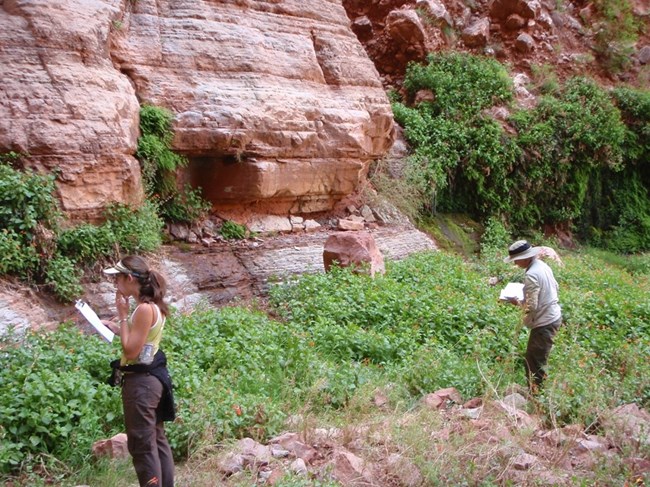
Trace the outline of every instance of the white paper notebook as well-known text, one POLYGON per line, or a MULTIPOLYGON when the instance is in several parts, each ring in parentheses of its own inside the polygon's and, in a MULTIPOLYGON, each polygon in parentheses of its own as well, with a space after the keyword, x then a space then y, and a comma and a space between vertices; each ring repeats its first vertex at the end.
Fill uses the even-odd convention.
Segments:
POLYGON ((504 289, 501 290, 499 300, 507 300, 510 298, 517 298, 521 301, 523 301, 524 297, 523 289, 525 284, 521 283, 515 283, 511 282, 506 285, 504 289))
POLYGON ((82 314, 86 319, 101 335, 105 340, 111 343, 114 337, 114 333, 110 329, 104 325, 95 312, 88 304, 81 300, 78 300, 75 304, 75 306, 82 314))

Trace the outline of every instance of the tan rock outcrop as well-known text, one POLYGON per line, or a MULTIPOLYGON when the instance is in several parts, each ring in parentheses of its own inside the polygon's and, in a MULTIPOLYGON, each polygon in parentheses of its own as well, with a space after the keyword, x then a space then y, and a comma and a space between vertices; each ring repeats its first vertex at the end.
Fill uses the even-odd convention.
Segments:
POLYGON ((270 200, 298 213, 329 209, 336 200, 353 191, 363 177, 368 162, 383 155, 392 144, 393 122, 391 110, 375 68, 352 31, 340 0, 266 2, 251 0, 232 1, 158 0, 109 0, 81 1, 8 0, 0 4, 0 63, 4 87, 0 96, 0 152, 12 150, 29 154, 25 165, 44 171, 59 170, 57 183, 63 208, 74 218, 94 217, 109 201, 136 202, 142 198, 139 164, 133 157, 137 141, 140 102, 163 106, 175 113, 173 147, 190 158, 187 179, 204 188, 206 196, 217 204, 238 205, 270 200))
POLYGON ((220 205, 238 205, 266 201, 284 204, 285 208, 295 212, 308 212, 329 209, 335 201, 354 190, 363 176, 366 163, 384 154, 392 143, 393 122, 389 105, 375 69, 353 32, 340 1, 228 2, 165 1, 139 0, 122 15, 123 27, 113 39, 112 53, 117 66, 131 78, 141 99, 153 104, 166 106, 176 113, 174 147, 190 158, 189 177, 194 184, 202 186, 208 199, 220 205))
POLYGON ((9 0, 0 4, 0 62, 3 86, 0 95, 0 152, 13 151, 29 154, 26 165, 40 171, 58 171, 57 185, 63 209, 72 215, 81 217, 96 216, 99 208, 112 201, 139 202, 142 194, 139 165, 132 156, 136 147, 139 107, 135 92, 129 80, 113 67, 107 48, 112 22, 120 15, 120 1, 83 2, 68 0, 53 2, 42 0, 9 0))

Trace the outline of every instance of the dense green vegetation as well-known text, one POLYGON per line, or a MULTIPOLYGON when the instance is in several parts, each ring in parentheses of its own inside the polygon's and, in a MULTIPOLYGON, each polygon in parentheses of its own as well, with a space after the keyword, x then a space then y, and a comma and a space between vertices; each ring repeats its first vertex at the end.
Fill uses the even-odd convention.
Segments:
POLYGON ((176 185, 176 170, 186 164, 186 159, 170 151, 172 114, 166 110, 157 107, 143 106, 140 120, 142 135, 138 143, 137 155, 142 163, 143 178, 147 200, 138 208, 117 204, 109 205, 104 212, 102 225, 83 223, 74 227, 65 227, 55 194, 55 174, 42 175, 29 170, 19 170, 21 159, 27 156, 11 152, 0 156, 0 252, 4 255, 0 262, 0 276, 14 276, 31 285, 43 286, 62 301, 70 301, 83 293, 80 283, 84 271, 98 261, 107 258, 116 258, 125 253, 149 252, 158 248, 162 241, 163 219, 182 222, 193 222, 205 216, 211 207, 200 195, 200 189, 186 188, 181 194, 176 185))
MULTIPOLYGON (((494 251, 487 251, 503 236, 498 224, 492 224, 484 250, 487 258, 471 263, 446 253, 424 253, 400 262, 389 262, 387 274, 373 279, 344 270, 305 276, 291 285, 279 285, 271 291, 271 304, 275 320, 259 310, 246 308, 200 309, 190 315, 172 315, 163 342, 175 381, 180 420, 168 427, 170 442, 179 461, 207 444, 234 437, 249 436, 262 440, 280 431, 286 416, 297 412, 328 415, 344 414, 359 393, 389 384, 407 410, 424 394, 445 387, 456 387, 465 398, 504 392, 509 383, 525 383, 519 358, 525 345, 525 331, 515 337, 515 325, 521 320, 517 308, 497 303, 498 288, 488 286, 488 276, 499 275, 506 279, 521 277, 513 266, 505 265, 494 251)), ((537 406, 550 424, 593 423, 605 411, 622 403, 634 402, 646 408, 650 403, 650 307, 646 298, 650 287, 646 266, 634 266, 635 274, 600 257, 605 254, 588 252, 566 256, 564 268, 555 266, 566 320, 550 360, 550 378, 537 406)), ((9 337, 1 343, 4 366, 0 372, 0 471, 5 475, 29 472, 44 463, 51 475, 60 460, 73 472, 89 460, 91 442, 123 430, 118 391, 105 385, 109 360, 119 353, 118 344, 110 345, 66 325, 57 332, 27 336, 18 346, 9 337)))
POLYGON ((192 223, 204 217, 212 206, 202 198, 200 188, 195 189, 187 184, 180 192, 177 181, 177 171, 188 164, 187 158, 172 151, 171 146, 173 135, 172 126, 173 116, 171 112, 163 108, 144 104, 140 112, 140 122, 141 136, 138 141, 136 156, 141 161, 144 188, 147 199, 157 206, 160 216, 167 221, 171 221, 192 223))
POLYGON ((411 65, 407 71, 405 83, 408 99, 393 103, 395 115, 413 149, 406 172, 406 179, 420 196, 420 210, 424 213, 437 212, 464 212, 480 219, 496 216, 504 220, 513 233, 542 228, 545 224, 571 226, 583 240, 621 252, 636 252, 650 249, 650 202, 648 180, 650 113, 650 92, 628 88, 607 91, 588 78, 573 78, 562 84, 541 83, 539 103, 535 108, 514 110, 507 121, 516 133, 509 131, 485 112, 489 108, 507 104, 512 98, 512 87, 504 67, 493 60, 462 54, 433 54, 426 65, 411 65), (433 100, 412 105, 416 94, 423 89, 433 92, 433 100))
POLYGON ((0 159, 0 254, 0 275, 14 276, 29 284, 45 288, 65 302, 83 294, 80 284, 83 264, 89 264, 100 258, 116 255, 120 249, 127 252, 144 252, 153 250, 160 245, 162 223, 151 205, 146 204, 136 210, 123 205, 112 205, 105 210, 106 223, 99 226, 84 224, 74 228, 63 228, 63 221, 54 192, 55 175, 41 175, 29 170, 23 171, 13 167, 20 159, 20 155, 0 159))

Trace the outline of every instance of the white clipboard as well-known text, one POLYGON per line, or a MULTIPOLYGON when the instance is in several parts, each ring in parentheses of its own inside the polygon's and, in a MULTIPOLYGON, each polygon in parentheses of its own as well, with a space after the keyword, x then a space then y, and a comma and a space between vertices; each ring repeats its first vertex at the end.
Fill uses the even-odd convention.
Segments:
POLYGON ((110 329, 104 325, 95 312, 87 303, 81 300, 76 300, 75 306, 92 326, 94 327, 107 342, 111 343, 114 337, 114 333, 110 329))
POLYGON ((510 282, 501 291, 499 299, 502 300, 508 300, 508 298, 516 298, 520 301, 524 301, 524 295, 523 290, 524 286, 522 283, 518 283, 510 282))

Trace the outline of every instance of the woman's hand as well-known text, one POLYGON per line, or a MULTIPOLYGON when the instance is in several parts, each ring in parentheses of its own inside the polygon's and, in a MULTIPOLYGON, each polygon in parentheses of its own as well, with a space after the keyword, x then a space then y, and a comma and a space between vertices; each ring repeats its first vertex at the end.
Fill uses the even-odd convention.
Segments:
POLYGON ((124 295, 120 291, 116 291, 116 295, 115 302, 117 310, 118 315, 118 319, 121 321, 127 319, 129 311, 129 297, 124 295))
POLYGON ((115 334, 119 336, 120 334, 120 326, 112 321, 102 320, 102 323, 108 328, 115 334))

